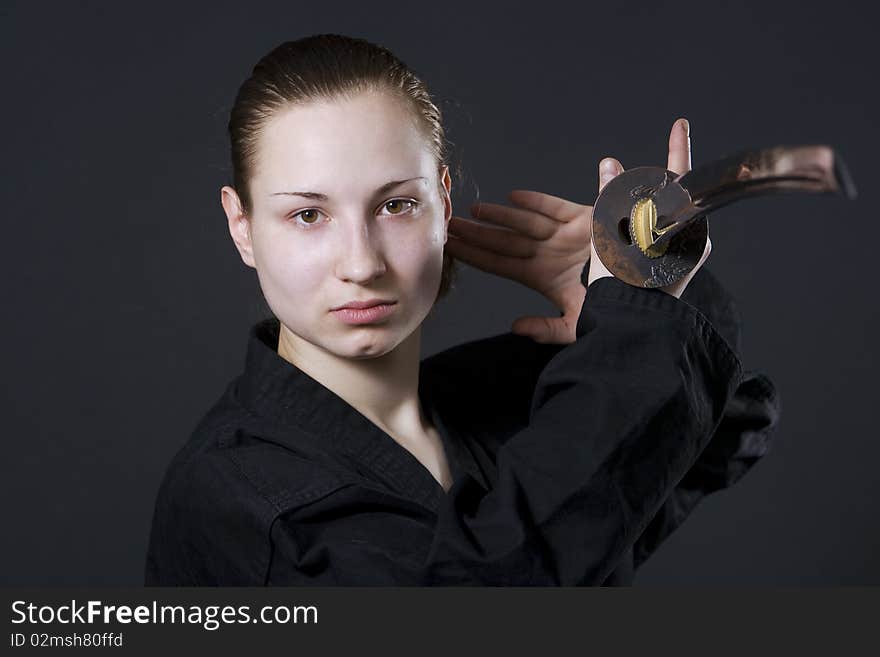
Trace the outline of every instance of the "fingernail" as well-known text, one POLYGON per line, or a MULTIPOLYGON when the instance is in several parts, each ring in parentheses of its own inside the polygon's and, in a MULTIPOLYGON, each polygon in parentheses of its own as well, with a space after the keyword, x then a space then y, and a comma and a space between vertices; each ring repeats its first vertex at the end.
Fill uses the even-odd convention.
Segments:
POLYGON ((690 130, 689 121, 686 119, 682 119, 681 123, 685 131, 687 136, 690 136, 690 130))

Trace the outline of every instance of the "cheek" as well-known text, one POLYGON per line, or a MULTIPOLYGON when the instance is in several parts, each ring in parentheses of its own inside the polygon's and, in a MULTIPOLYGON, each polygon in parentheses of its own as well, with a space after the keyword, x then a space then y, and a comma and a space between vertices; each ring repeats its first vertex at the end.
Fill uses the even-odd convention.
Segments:
POLYGON ((443 234, 441 228, 431 227, 425 230, 391 231, 394 235, 389 235, 388 257, 402 280, 411 282, 420 292, 429 293, 439 282, 441 273, 443 246, 443 234))
POLYGON ((319 295, 328 272, 326 255, 320 246, 304 248, 304 244, 281 231, 263 236, 257 249, 257 269, 261 287, 271 308, 281 309, 295 307, 319 295))

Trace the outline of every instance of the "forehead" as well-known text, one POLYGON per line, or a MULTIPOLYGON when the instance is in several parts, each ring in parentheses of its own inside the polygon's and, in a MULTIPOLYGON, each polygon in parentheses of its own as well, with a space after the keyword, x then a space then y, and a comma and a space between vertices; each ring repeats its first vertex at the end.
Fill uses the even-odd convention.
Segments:
POLYGON ((427 138, 418 128, 411 110, 400 101, 384 93, 366 92, 354 97, 315 101, 289 108, 279 113, 267 122, 258 141, 257 160, 254 187, 266 188, 294 184, 337 189, 346 184, 359 188, 374 188, 390 179, 403 179, 428 173, 433 165, 433 158, 427 138))

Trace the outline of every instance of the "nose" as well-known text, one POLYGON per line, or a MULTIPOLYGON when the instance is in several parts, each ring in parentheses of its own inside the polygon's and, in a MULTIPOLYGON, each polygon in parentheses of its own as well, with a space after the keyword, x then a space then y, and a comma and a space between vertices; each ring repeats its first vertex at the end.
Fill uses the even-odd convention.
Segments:
POLYGON ((363 285, 368 283, 384 274, 386 270, 386 264, 380 247, 375 244, 375 236, 371 233, 368 221, 359 221, 352 223, 342 244, 337 261, 337 276, 342 280, 363 285))

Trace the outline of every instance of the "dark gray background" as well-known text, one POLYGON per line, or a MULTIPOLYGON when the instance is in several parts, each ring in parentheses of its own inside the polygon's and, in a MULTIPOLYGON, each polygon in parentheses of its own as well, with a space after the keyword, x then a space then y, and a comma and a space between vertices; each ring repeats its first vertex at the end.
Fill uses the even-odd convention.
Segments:
MULTIPOLYGON (((3 498, 2 583, 20 585, 139 585, 154 498, 164 468, 200 417, 242 365, 247 330, 265 311, 255 273, 242 263, 228 234, 218 190, 230 181, 225 124, 235 93, 258 58, 280 42, 319 32, 340 32, 384 44, 424 77, 439 101, 465 175, 453 184, 459 214, 477 197, 502 203, 512 187, 536 189, 588 204, 595 198, 598 160, 612 154, 626 166, 665 164, 668 131, 678 115, 691 121, 694 165, 746 147, 790 143, 832 143, 848 164, 861 193, 854 203, 835 196, 789 195, 746 201, 713 214, 711 267, 737 298, 744 321, 744 365, 768 373, 780 390, 784 415, 771 452, 737 486, 709 497, 639 572, 636 584, 854 585, 880 583, 877 399, 877 255, 880 232, 872 195, 877 168, 877 101, 873 22, 852 3, 658 3, 532 4, 488 9, 477 4, 348 2, 166 4, 5 2, 0 7, 3 253, 3 498)), ((425 355, 460 342, 505 331, 517 316, 553 309, 533 291, 462 265, 456 290, 425 327, 425 355)))

